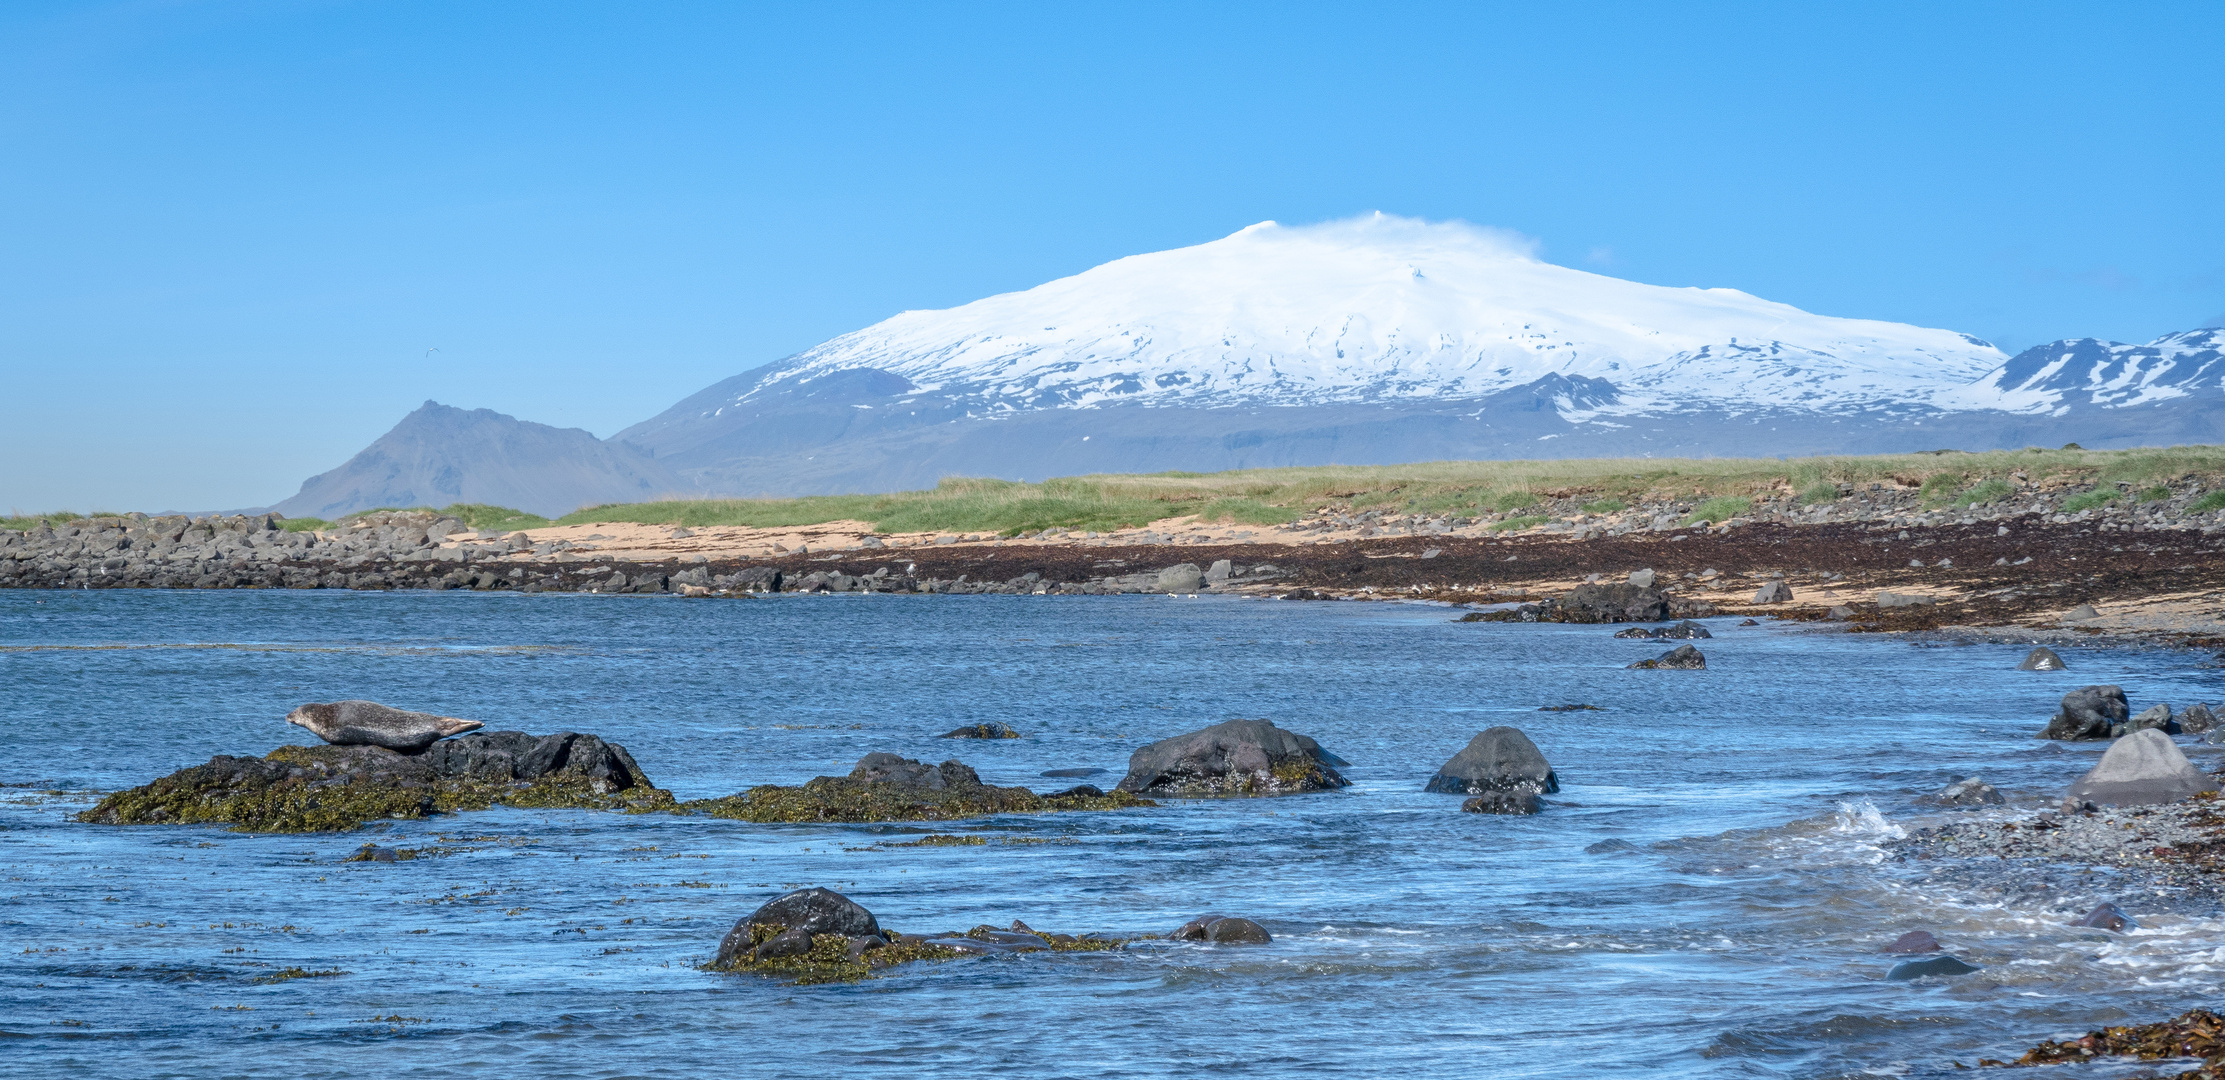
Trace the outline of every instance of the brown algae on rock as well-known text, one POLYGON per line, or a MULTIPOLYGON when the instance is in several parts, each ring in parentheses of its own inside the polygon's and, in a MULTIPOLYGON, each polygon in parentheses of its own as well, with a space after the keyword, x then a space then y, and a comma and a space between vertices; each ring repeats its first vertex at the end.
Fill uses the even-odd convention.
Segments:
POLYGON ((799 786, 761 785, 736 795, 680 803, 678 810, 758 823, 936 821, 1014 813, 1114 810, 1158 805, 1155 801, 1118 791, 1108 793, 1086 786, 1046 795, 1020 787, 1000 787, 983 784, 961 784, 939 789, 858 780, 848 777, 818 777, 799 786))
POLYGON ((664 810, 676 805, 670 793, 652 785, 622 748, 589 735, 569 733, 538 737, 516 732, 497 732, 452 739, 424 752, 408 754, 373 746, 283 746, 263 758, 220 756, 141 786, 112 794, 76 818, 92 824, 225 824, 240 832, 349 832, 372 820, 416 818, 501 805, 537 809, 664 810))
POLYGON ((889 968, 921 961, 938 962, 1006 952, 1100 952, 1121 949, 1129 939, 1092 935, 1047 934, 1029 930, 999 931, 984 924, 962 934, 920 935, 883 930, 888 943, 862 951, 855 947, 860 940, 838 933, 813 934, 809 951, 798 955, 756 958, 753 951, 785 930, 780 925, 751 925, 749 947, 724 964, 715 961, 703 965, 702 970, 723 973, 750 974, 789 980, 795 985, 854 982, 876 977, 889 968), (1041 944, 1009 940, 1029 936, 1041 944))
POLYGON ((1979 1064, 1990 1066, 2031 1066, 2093 1061, 2103 1057, 2126 1056, 2144 1060, 2179 1058, 2201 1059, 2202 1068, 2175 1074, 2178 1080, 2214 1077, 2225 1071, 2225 1018, 2207 1009, 2195 1009, 2173 1019, 2155 1023, 2102 1028, 2074 1041, 2043 1041, 2012 1063, 1986 1059, 1979 1064))

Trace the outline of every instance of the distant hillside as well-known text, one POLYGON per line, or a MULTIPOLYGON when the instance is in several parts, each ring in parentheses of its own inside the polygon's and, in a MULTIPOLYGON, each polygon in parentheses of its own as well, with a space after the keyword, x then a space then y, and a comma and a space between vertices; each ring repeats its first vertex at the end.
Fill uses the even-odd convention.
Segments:
POLYGON ((376 507, 482 503, 519 508, 550 518, 600 502, 635 502, 695 490, 644 452, 624 442, 599 440, 589 432, 524 421, 486 409, 466 410, 428 401, 343 465, 305 481, 299 493, 275 506, 284 515, 328 518, 376 507))

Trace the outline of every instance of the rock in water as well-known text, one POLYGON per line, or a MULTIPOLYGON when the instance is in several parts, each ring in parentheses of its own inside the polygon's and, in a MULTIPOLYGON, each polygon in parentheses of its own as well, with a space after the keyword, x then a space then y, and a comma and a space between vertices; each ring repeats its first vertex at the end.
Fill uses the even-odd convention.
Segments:
POLYGON ((1704 625, 1690 620, 1683 620, 1672 626, 1655 631, 1651 636, 1657 639, 1681 639, 1686 640, 1711 638, 1712 634, 1704 625))
POLYGON ((2173 719, 2169 705, 2159 703, 2128 719, 2124 724, 2112 726, 2111 737, 2120 738, 2136 731, 2150 729, 2162 730, 2167 734, 2179 734, 2180 729, 2173 719))
POLYGON ((287 722, 307 729, 329 744, 377 746, 407 753, 421 751, 438 740, 482 728, 481 722, 424 713, 400 710, 369 701, 345 700, 327 704, 309 703, 297 707, 285 717, 287 722))
POLYGON ((2053 671, 2066 670, 2067 666, 2058 654, 2045 647, 2035 647, 2017 666, 2017 670, 2030 671, 2053 671))
POLYGON ((946 761, 939 766, 929 765, 888 752, 873 752, 862 757, 849 775, 849 779, 870 783, 880 783, 938 791, 950 788, 981 785, 978 774, 970 767, 956 760, 946 761))
POLYGON ((1668 601, 1659 591, 1630 584, 1588 584, 1578 586, 1566 595, 1546 602, 1540 617, 1546 621, 1577 623, 1649 622, 1665 621, 1671 616, 1668 601))
POLYGON ((1542 803, 1538 796, 1528 792, 1513 791, 1509 792, 1492 792, 1472 797, 1462 802, 1461 811, 1469 813, 1512 815, 1534 815, 1542 810, 1542 803))
POLYGON ((942 738, 1001 739, 1016 739, 1021 736, 1016 730, 1002 723, 993 721, 961 727, 942 734, 942 738))
POLYGON ((2191 763, 2166 734, 2155 728, 2140 730, 2117 740, 2089 772, 2069 787, 2067 797, 2105 805, 2126 806, 2176 802, 2202 792, 2218 791, 2218 783, 2191 763))
POLYGON ((1903 935, 1885 947, 1884 952, 1899 954, 1910 954, 1937 951, 1942 948, 1932 933, 1921 931, 1913 931, 1903 935))
POLYGON ((1787 602, 1793 600, 1793 594, 1788 585, 1782 580, 1773 580, 1760 587, 1755 594, 1752 603, 1759 605, 1787 602))
POLYGON ((2206 704, 2193 704, 2181 712, 2176 719, 2183 734, 2201 734, 2209 732, 2218 727, 2218 719, 2214 711, 2206 704))
POLYGON ((1159 571, 1157 578, 1157 586, 1164 593, 1193 593, 1198 591, 1203 584, 1204 576, 1199 567, 1190 563, 1185 563, 1159 571))
POLYGON ((713 963, 718 967, 729 967, 741 959, 803 954, 811 949, 811 935, 832 933, 853 937, 881 934, 876 919, 870 912, 838 892, 816 887, 796 890, 777 896, 737 923, 722 939, 713 963))
POLYGON ((1209 914, 1190 921, 1170 935, 1170 940, 1201 941, 1220 943, 1263 944, 1272 943, 1271 935, 1261 926, 1252 920, 1209 914))
POLYGON ((1558 792, 1557 775, 1535 745, 1521 730, 1507 726, 1495 726, 1476 735, 1429 780, 1424 790, 1438 793, 1480 795, 1496 792, 1524 793, 1532 796, 1558 792))
POLYGON ((2140 927, 2139 923, 2112 903, 2104 902, 2071 925, 2098 928, 2116 932, 2122 932, 2140 927))
POLYGON ((1264 720, 1234 720, 1150 744, 1132 753, 1129 771, 1116 790, 1140 794, 1184 796, 1289 794, 1344 787, 1350 784, 1331 766, 1345 763, 1322 750, 1314 740, 1279 728, 1264 720))
POLYGON ((1659 657, 1641 661, 1628 665, 1629 669, 1657 669, 1700 670, 1706 667, 1705 657, 1699 650, 1690 645, 1684 645, 1663 654, 1659 657))
POLYGON ((2057 713, 2039 736, 2044 739, 2075 741, 2108 738, 2113 727, 2126 721, 2130 713, 2122 689, 2115 685, 2089 685, 2065 694, 2057 713))
POLYGON ((1947 787, 1932 795, 1921 797, 1918 802, 1934 805, 1963 806, 2002 805, 2006 800, 1993 786, 1976 777, 1970 777, 1947 787))
POLYGON ((1904 981, 1926 977, 1944 977, 1971 973, 1981 970, 1948 954, 1921 960, 1905 961, 1895 965, 1885 977, 1887 981, 1904 981))

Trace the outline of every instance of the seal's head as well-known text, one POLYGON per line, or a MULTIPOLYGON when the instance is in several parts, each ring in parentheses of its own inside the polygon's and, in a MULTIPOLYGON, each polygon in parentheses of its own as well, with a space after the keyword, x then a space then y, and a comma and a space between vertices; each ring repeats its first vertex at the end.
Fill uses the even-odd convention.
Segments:
POLYGON ((442 737, 449 737, 479 729, 484 726, 482 722, 451 717, 438 717, 436 723, 442 737))
POLYGON ((288 723, 303 727, 322 738, 327 738, 337 730, 337 708, 334 704, 306 703, 291 711, 285 718, 288 723))

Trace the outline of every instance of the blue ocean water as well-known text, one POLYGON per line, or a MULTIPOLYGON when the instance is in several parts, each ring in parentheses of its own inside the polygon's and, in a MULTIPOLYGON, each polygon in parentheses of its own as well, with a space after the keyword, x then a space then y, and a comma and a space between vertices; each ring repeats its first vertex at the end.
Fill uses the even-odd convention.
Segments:
POLYGON ((0 1063, 15 1076, 402 1077, 483 1073, 540 1077, 1403 1075, 1447 1068, 1487 1076, 1563 1076, 1617 1070, 1673 1076, 1931 1075, 2090 1026, 2212 1003, 2225 979, 2225 922, 2185 898, 2134 894, 2108 874, 2056 891, 2002 890, 1887 857, 1881 845, 1928 818, 1909 799, 1975 773, 2029 805, 2051 799, 2099 753, 2031 739, 2065 688, 2117 681, 2141 704, 2225 698, 2218 671, 2172 651, 2071 651, 2069 673, 2014 672, 2018 647, 1918 647, 1893 638, 1714 623, 1707 672, 1623 670, 1664 647, 1611 639, 1609 628, 1453 623, 1446 609, 1417 605, 1127 597, 810 596, 713 603, 661 597, 320 592, 0 592, 0 1063), (493 728, 588 731, 625 744, 652 779, 686 799, 844 771, 866 751, 966 760, 990 783, 1063 788, 1046 770, 1097 767, 1109 787, 1139 744, 1233 717, 1267 717, 1348 759, 1353 787, 1336 793, 925 825, 773 826, 672 816, 497 810, 329 836, 253 836, 200 827, 97 828, 69 820, 91 797, 227 753, 259 753, 306 736, 279 719, 300 702, 354 697, 480 719, 493 728), (772 894, 805 884, 839 888, 898 930, 935 931, 1021 919, 1042 930, 1162 933, 1207 910, 1252 917, 1277 935, 1265 948, 1148 943, 1115 953, 1005 956, 907 967, 863 984, 805 987, 697 970, 726 928, 772 894), (1534 819, 1469 815, 1422 783, 1480 728, 1520 726, 1557 767, 1564 791, 1534 819), (1983 972, 1952 980, 1886 984, 1882 945, 1909 929, 1929 929, 1983 972), (2066 914, 2106 898, 2140 915, 2147 929, 2117 938, 2065 927, 2066 914), (365 840, 454 851, 401 864, 342 863, 365 840), (940 739, 938 732, 995 719, 1026 734, 1000 743, 940 739), (982 847, 886 847, 928 832, 980 834, 982 847), (344 974, 263 982, 287 967, 344 974), (1564 701, 1600 704, 1602 712, 1537 712, 1564 701))

